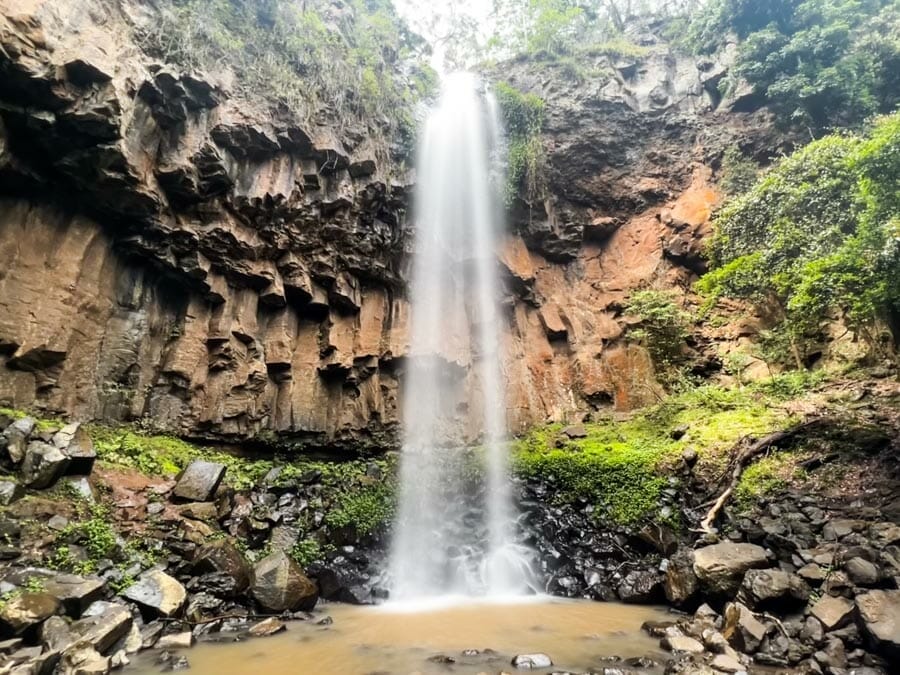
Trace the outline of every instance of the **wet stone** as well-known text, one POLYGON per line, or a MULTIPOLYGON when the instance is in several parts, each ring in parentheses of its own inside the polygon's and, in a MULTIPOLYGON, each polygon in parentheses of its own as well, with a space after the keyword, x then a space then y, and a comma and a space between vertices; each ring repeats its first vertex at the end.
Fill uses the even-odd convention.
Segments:
POLYGON ((186 596, 185 588, 174 578, 159 570, 152 570, 145 573, 122 594, 128 599, 138 604, 143 610, 166 617, 170 617, 176 615, 184 604, 186 596))
POLYGON ((547 655, 542 653, 533 653, 531 654, 523 654, 514 656, 511 661, 511 664, 518 669, 528 670, 533 669, 547 668, 553 665, 551 658, 547 655))

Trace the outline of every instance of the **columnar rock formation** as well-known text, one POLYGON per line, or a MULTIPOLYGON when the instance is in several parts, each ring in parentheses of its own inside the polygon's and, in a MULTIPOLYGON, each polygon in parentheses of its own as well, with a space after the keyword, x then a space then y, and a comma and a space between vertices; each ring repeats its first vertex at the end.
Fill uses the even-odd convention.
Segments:
MULTIPOLYGON (((240 441, 274 432, 311 444, 383 449, 393 444, 406 335, 405 258, 410 240, 406 214, 410 180, 377 131, 318 111, 308 120, 232 94, 228 79, 183 72, 146 56, 130 36, 150 10, 124 0, 91 0, 87 3, 0 0, 0 403, 61 413, 82 419, 132 420, 149 416, 155 425, 189 436, 240 441)), ((515 207, 515 229, 499 259, 508 275, 507 364, 509 418, 514 429, 607 406, 625 409, 653 398, 656 386, 647 353, 623 340, 622 304, 630 290, 647 284, 684 285, 702 266, 698 248, 716 195, 711 185, 715 151, 737 139, 763 156, 772 147, 765 113, 741 112, 746 100, 720 101, 714 87, 725 67, 659 54, 614 66, 594 84, 564 84, 564 78, 528 76, 528 67, 512 69, 512 82, 547 99, 545 200, 515 207)), ((470 350, 462 344, 455 364, 464 378, 470 350)))

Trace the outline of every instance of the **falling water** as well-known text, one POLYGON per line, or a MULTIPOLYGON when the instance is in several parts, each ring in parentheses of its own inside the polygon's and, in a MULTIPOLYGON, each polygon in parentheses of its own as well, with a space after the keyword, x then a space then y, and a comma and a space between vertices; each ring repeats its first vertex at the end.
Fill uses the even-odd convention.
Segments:
POLYGON ((416 238, 411 293, 411 337, 409 367, 404 392, 404 442, 401 471, 400 505, 391 561, 391 599, 405 601, 445 595, 490 596, 521 594, 527 590, 530 577, 527 550, 514 544, 514 518, 504 442, 506 425, 501 367, 500 316, 496 254, 502 216, 498 196, 497 159, 502 143, 495 101, 472 74, 461 73, 446 77, 437 106, 431 111, 420 142, 415 207, 416 238), (473 462, 466 445, 477 429, 485 455, 483 482, 473 489, 473 462))

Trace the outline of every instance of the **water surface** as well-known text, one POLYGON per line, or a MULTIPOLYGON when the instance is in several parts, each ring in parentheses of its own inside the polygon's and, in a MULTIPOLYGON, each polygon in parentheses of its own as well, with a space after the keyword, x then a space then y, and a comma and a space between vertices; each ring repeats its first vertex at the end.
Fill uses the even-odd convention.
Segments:
MULTIPOLYGON (((200 644, 186 652, 192 675, 221 675, 244 673, 283 675, 302 673, 361 675, 378 673, 396 675, 419 674, 465 675, 515 670, 508 664, 513 654, 544 652, 555 661, 552 669, 522 672, 582 671, 613 665, 602 658, 611 656, 663 658, 656 641, 639 630, 643 621, 670 618, 662 609, 609 603, 547 599, 509 603, 474 603, 468 598, 464 604, 448 604, 418 611, 339 605, 324 606, 322 614, 333 617, 333 625, 320 627, 315 621, 289 623, 287 632, 267 638, 253 638, 230 644, 200 644), (428 658, 444 654, 456 660, 453 664, 435 663, 428 658), (494 650, 496 654, 462 655, 468 649, 494 650)), ((134 672, 158 673, 152 652, 143 657, 134 672)))

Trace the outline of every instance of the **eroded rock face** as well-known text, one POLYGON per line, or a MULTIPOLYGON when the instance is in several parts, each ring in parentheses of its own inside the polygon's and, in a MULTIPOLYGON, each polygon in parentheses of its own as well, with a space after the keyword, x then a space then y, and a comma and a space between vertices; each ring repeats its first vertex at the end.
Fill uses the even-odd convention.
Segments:
MULTIPOLYGON (((83 419, 132 420, 146 417, 168 431, 224 442, 277 435, 310 445, 383 450, 396 445, 400 378, 407 353, 408 305, 405 292, 411 229, 406 217, 410 181, 368 128, 338 133, 341 123, 323 111, 315 125, 270 108, 264 100, 240 101, 223 81, 151 61, 131 39, 133 27, 154 18, 146 3, 89 0, 85 3, 0 0, 0 259, 0 400, 19 407, 48 409, 83 419)), ((652 282, 686 287, 703 265, 700 253, 716 197, 713 168, 723 147, 737 141, 761 158, 777 151, 766 113, 719 100, 715 85, 726 67, 661 53, 644 60, 615 64, 612 75, 582 84, 525 65, 510 67, 503 76, 546 99, 546 198, 515 204, 511 235, 497 258, 506 282, 505 340, 508 419, 514 431, 611 407, 624 410, 655 401, 660 390, 647 351, 625 341, 624 303, 632 290, 652 282)), ((446 359, 460 386, 460 428, 472 435, 481 387, 469 369, 472 358, 464 317, 448 317, 453 339, 446 359)))

